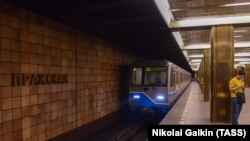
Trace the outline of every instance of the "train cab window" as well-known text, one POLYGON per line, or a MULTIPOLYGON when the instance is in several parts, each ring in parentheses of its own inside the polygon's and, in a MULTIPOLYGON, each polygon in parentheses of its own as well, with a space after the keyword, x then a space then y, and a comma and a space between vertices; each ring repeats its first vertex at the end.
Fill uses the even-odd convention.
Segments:
POLYGON ((149 85, 162 86, 167 84, 166 77, 167 79, 167 68, 165 67, 147 67, 145 68, 144 83, 145 85, 149 85))
POLYGON ((142 85, 142 72, 143 74, 142 68, 138 67, 134 67, 132 70, 132 75, 131 84, 134 85, 142 85))

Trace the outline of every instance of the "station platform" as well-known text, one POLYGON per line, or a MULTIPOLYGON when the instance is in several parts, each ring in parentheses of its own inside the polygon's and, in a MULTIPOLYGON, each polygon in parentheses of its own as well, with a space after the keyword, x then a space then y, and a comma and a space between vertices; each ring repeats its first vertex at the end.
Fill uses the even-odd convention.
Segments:
MULTIPOLYGON (((196 125, 207 125, 220 124, 218 123, 211 123, 210 120, 210 101, 204 101, 203 99, 204 95, 202 94, 198 83, 194 81, 195 82, 191 82, 191 83, 188 87, 183 93, 181 97, 179 99, 170 110, 159 124, 162 125, 179 125, 183 124, 196 125)), ((239 125, 250 125, 250 89, 249 87, 245 89, 246 97, 246 102, 243 106, 239 119, 239 125)))

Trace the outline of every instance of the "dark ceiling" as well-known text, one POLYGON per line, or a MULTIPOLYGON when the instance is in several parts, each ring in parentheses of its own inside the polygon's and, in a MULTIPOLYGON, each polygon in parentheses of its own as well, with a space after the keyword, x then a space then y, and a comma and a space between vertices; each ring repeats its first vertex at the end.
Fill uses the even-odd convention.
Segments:
POLYGON ((170 30, 165 23, 153 0, 5 0, 18 6, 34 12, 42 16, 44 16, 75 28, 112 42, 120 49, 147 59, 167 59, 180 66, 188 71, 192 72, 192 70, 186 59, 174 38, 170 30))

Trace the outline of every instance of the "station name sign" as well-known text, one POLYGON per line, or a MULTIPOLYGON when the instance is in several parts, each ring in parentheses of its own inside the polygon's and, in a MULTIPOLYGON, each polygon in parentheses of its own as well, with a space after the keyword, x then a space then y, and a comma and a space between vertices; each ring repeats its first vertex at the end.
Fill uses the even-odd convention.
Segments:
POLYGON ((12 74, 12 85, 33 85, 50 84, 57 84, 68 83, 68 76, 65 74, 12 74))

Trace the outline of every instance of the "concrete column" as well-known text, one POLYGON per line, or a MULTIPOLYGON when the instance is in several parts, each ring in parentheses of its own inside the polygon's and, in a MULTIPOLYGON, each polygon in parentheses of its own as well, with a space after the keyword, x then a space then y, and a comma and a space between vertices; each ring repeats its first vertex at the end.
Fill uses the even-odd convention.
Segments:
POLYGON ((250 64, 245 64, 245 74, 246 72, 245 78, 245 82, 248 88, 249 86, 250 88, 250 64))
POLYGON ((199 71, 200 77, 199 81, 200 79, 200 87, 202 95, 204 92, 204 60, 203 58, 200 64, 199 71))
POLYGON ((236 75, 239 70, 243 70, 246 69, 242 66, 237 66, 236 70, 237 68, 235 75, 236 75))
POLYGON ((211 74, 210 76, 211 72, 210 70, 211 68, 211 53, 210 49, 205 49, 204 52, 204 58, 203 56, 204 62, 204 83, 203 81, 204 87, 204 101, 209 101, 210 99, 211 85, 210 87, 211 79, 211 74))
POLYGON ((220 123, 231 123, 232 118, 231 117, 231 105, 229 89, 229 81, 233 76, 234 78, 234 38, 233 40, 234 27, 231 25, 221 25, 217 26, 213 26, 211 30, 211 85, 211 122, 220 123))

